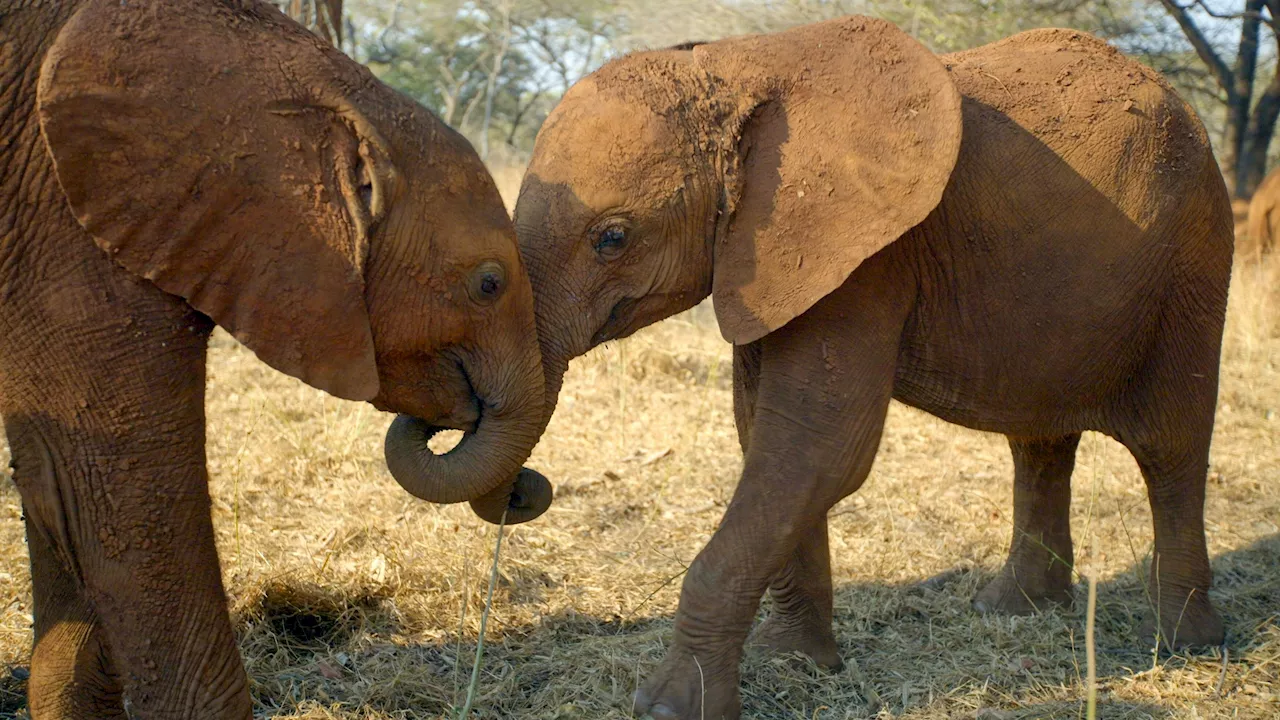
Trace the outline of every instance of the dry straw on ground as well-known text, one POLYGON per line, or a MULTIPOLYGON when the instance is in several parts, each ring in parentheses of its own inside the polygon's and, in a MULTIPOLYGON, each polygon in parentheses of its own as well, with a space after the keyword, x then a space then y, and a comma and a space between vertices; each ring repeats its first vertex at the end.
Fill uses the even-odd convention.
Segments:
MULTIPOLYGON (((391 481, 381 459, 381 438, 389 419, 365 405, 337 401, 267 368, 220 332, 211 349, 208 404, 211 487, 223 569, 259 718, 454 718, 465 697, 496 529, 473 518, 465 506, 437 507, 413 500, 391 481)), ((732 420, 728 351, 703 308, 601 349, 574 363, 555 419, 531 461, 557 483, 558 501, 544 519, 508 530, 473 716, 483 718, 627 718, 634 686, 663 656, 683 570, 715 529, 742 465, 732 420)), ((813 720, 873 717, 1007 719, 1084 715, 1084 583, 1077 608, 1022 618, 979 617, 968 600, 1001 564, 1011 531, 1011 464, 1003 438, 971 432, 895 404, 871 479, 830 514, 839 642, 849 666, 839 673, 821 672, 800 658, 750 654, 743 668, 746 717, 813 720)), ((1122 446, 1094 434, 1082 441, 1074 483, 1073 520, 1080 568, 1098 567, 1099 716, 1106 718, 1274 718, 1280 714, 1280 321, 1280 262, 1236 268, 1207 512, 1217 585, 1213 594, 1229 625, 1229 654, 1152 657, 1135 637, 1146 602, 1142 580, 1151 549, 1150 516, 1140 475, 1122 446)), ((0 483, 0 716, 26 717, 21 692, 30 650, 30 589, 17 493, 0 483)))

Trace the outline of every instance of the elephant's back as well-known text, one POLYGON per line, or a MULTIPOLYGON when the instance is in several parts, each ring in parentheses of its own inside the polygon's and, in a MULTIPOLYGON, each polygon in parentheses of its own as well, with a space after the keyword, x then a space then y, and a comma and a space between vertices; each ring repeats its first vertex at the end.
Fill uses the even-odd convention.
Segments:
POLYGON ((1061 159, 1085 183, 1110 200, 1136 225, 1146 228, 1177 208, 1178 183, 1199 184, 1206 164, 1215 166, 1207 133, 1196 115, 1158 73, 1127 57, 1102 40, 1077 30, 1040 29, 1021 33, 989 45, 942 57, 955 83, 967 101, 965 142, 983 144, 985 140, 1009 141, 1010 134, 1026 133, 1018 149, 1039 145, 1061 159))

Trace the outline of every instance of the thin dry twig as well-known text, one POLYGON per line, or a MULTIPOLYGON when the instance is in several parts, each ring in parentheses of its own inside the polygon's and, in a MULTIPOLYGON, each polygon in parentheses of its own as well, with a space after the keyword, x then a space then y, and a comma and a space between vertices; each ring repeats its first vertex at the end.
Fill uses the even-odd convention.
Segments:
POLYGON ((491 571, 485 605, 482 613, 475 658, 465 703, 458 720, 466 720, 470 715, 478 682, 481 663, 483 656, 485 633, 492 606, 492 601, 497 579, 507 512, 504 509, 498 528, 491 571))

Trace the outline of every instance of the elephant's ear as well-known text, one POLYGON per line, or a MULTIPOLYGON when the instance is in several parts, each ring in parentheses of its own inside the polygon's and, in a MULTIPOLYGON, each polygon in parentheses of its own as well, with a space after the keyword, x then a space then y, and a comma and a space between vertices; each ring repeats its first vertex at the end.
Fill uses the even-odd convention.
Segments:
POLYGON ((369 122, 346 101, 342 92, 374 83, 350 62, 264 3, 179 0, 89 0, 62 30, 45 58, 38 85, 39 118, 61 187, 77 220, 117 263, 210 316, 273 367, 341 398, 368 400, 377 394, 379 385, 370 323, 364 297, 363 265, 370 231, 384 213, 394 176, 384 144, 369 122))
POLYGON ((722 333, 731 342, 745 345, 784 325, 842 284, 858 265, 921 222, 937 206, 957 160, 961 136, 961 99, 942 63, 930 51, 886 21, 851 16, 772 35, 751 36, 695 47, 692 55, 720 87, 742 90, 740 105, 728 124, 736 150, 726 162, 726 206, 714 251, 713 299, 722 333))

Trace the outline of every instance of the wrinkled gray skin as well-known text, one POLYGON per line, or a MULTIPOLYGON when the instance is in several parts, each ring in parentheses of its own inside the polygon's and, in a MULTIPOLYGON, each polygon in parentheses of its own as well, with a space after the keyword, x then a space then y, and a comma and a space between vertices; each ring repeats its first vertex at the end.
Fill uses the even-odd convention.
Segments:
POLYGON ((1202 514, 1232 247, 1232 218, 1227 194, 1200 121, 1158 76, 1083 33, 1038 30, 965 53, 937 57, 882 22, 852 18, 781 33, 628 56, 611 62, 570 90, 542 129, 515 211, 517 230, 534 289, 550 414, 569 359, 713 296, 723 335, 734 343, 734 410, 745 456, 742 478, 721 524, 685 577, 668 659, 638 690, 635 708, 659 720, 739 717, 738 662, 761 596, 770 589, 777 609, 757 637, 775 649, 803 651, 827 667, 841 663, 831 628, 832 596, 826 518, 830 506, 859 488, 872 466, 891 397, 963 426, 1008 435, 1015 466, 1014 535, 1006 568, 974 600, 980 610, 1020 613, 1071 600, 1070 478, 1080 433, 1095 429, 1116 438, 1134 454, 1146 480, 1156 528, 1150 592, 1163 641, 1176 646, 1217 645, 1224 628, 1207 597, 1211 579, 1202 514))
POLYGON ((520 467, 538 436, 544 394, 530 291, 511 224, 491 179, 467 142, 427 112, 264 3, 232 0, 0 0, 0 406, 24 510, 32 568, 35 634, 28 703, 35 720, 125 717, 126 699, 133 718, 251 718, 251 698, 227 611, 211 521, 205 461, 204 393, 206 341, 216 322, 274 367, 335 395, 403 414, 388 433, 388 461, 397 480, 416 496, 435 501, 476 500, 475 509, 488 519, 529 520, 551 500, 546 480, 520 467), (427 451, 424 440, 440 426, 469 431, 461 446, 440 458, 427 451))

